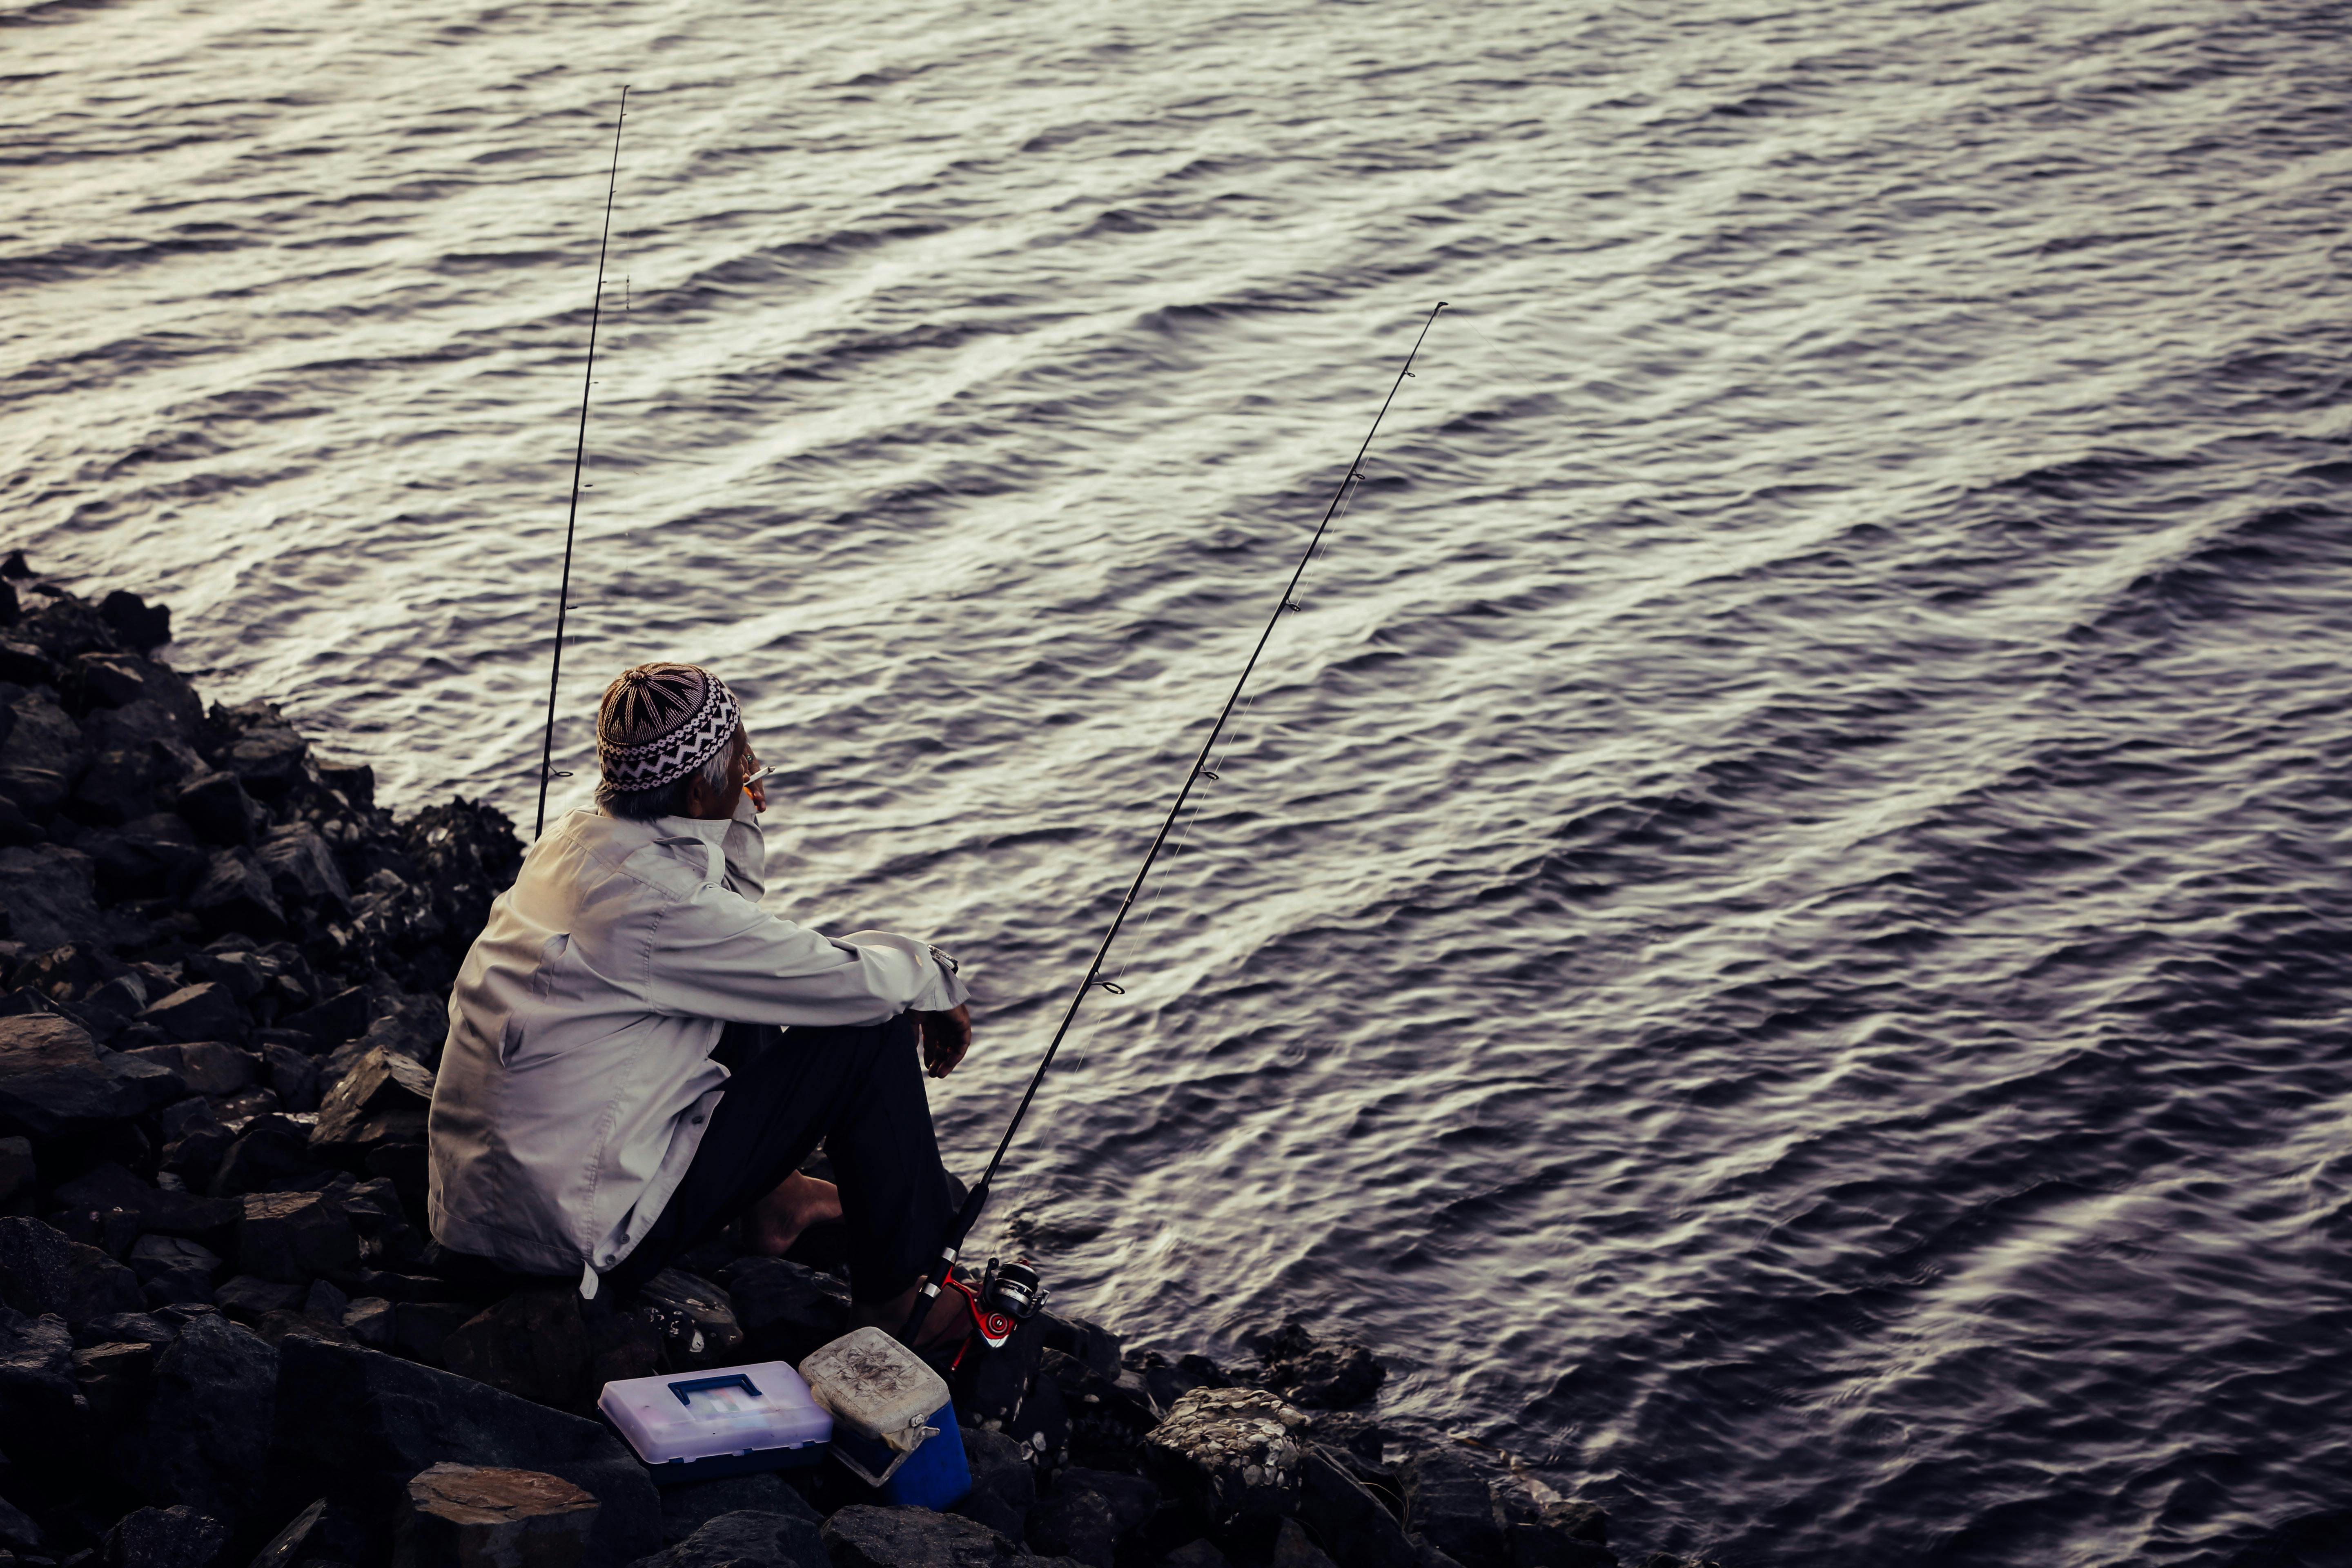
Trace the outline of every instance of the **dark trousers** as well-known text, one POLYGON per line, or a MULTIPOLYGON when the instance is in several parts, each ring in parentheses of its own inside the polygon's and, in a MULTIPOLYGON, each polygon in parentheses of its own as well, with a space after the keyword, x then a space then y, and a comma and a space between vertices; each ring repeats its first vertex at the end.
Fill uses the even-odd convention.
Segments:
POLYGON ((938 1149, 919 1069, 914 1023, 903 1016, 877 1026, 793 1027, 730 1024, 713 1054, 732 1074, 687 1173, 646 1236, 603 1281, 618 1298, 650 1278, 697 1240, 740 1215, 797 1170, 823 1139, 837 1179, 845 1217, 854 1299, 864 1304, 885 1302, 917 1282, 942 1246, 957 1208, 938 1149))

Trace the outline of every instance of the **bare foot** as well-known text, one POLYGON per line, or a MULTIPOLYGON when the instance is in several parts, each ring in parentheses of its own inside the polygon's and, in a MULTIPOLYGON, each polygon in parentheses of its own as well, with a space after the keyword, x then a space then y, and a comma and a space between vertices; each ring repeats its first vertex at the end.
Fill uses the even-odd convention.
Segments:
MULTIPOLYGON (((932 1350, 951 1342, 970 1317, 966 1299, 959 1292, 944 1288, 933 1303, 912 1348, 919 1352, 932 1350)), ((861 1326, 877 1326, 894 1337, 898 1335, 914 1306, 917 1287, 913 1286, 880 1307, 860 1306, 855 1314, 861 1326)))
POLYGON ((796 1172, 743 1215, 743 1242, 750 1250, 766 1256, 780 1256, 787 1252, 809 1226, 839 1221, 844 1215, 835 1184, 796 1172))

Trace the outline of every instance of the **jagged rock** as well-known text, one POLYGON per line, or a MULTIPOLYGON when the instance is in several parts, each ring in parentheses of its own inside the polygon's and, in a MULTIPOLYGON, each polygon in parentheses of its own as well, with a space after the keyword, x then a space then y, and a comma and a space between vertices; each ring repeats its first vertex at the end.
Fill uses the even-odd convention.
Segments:
POLYGON ((35 847, 0 848, 0 909, 7 911, 9 937, 36 948, 50 948, 68 943, 98 942, 110 935, 113 923, 96 904, 96 863, 83 852, 51 843, 35 847))
POLYGON ((183 1094, 181 1081, 164 1068, 99 1047, 83 1026, 58 1016, 36 1014, 0 1017, 0 1131, 40 1141, 87 1131, 140 1115, 183 1094))
POLYGON ((263 1069, 268 1085, 288 1112, 299 1113, 316 1110, 320 1103, 320 1075, 318 1066, 311 1058, 289 1046, 273 1042, 262 1047, 263 1069))
POLYGON ((1072 1557, 1092 1568, 1113 1568, 1118 1530, 1109 1505, 1099 1494, 1087 1489, 1066 1489, 1057 1485, 1055 1492, 1027 1511, 1024 1535, 1029 1546, 1038 1553, 1072 1557))
POLYGON ((281 1282, 297 1283, 356 1264, 359 1258, 358 1238, 339 1208, 317 1192, 255 1193, 245 1196, 237 1233, 238 1265, 247 1273, 281 1282))
POLYGON ((165 1509, 143 1508, 125 1516, 106 1534, 101 1549, 107 1568, 215 1568, 221 1561, 230 1535, 223 1522, 183 1504, 165 1509))
POLYGON ((1047 1348, 1041 1353, 1039 1373, 1033 1394, 1048 1384, 1058 1389, 1068 1420, 1068 1457, 1078 1464, 1132 1472, 1139 1461, 1140 1445, 1160 1417, 1139 1379, 1123 1382, 1103 1375, 1099 1358, 1091 1365, 1070 1354, 1047 1348))
POLYGON ((324 1099, 309 1139, 314 1150, 345 1159, 394 1142, 422 1142, 433 1086, 432 1073, 408 1057, 374 1046, 362 1053, 346 1075, 324 1099))
MULTIPOLYGON (((141 1020, 159 1027, 169 1040, 176 1042, 243 1041, 251 1026, 247 1015, 226 985, 209 981, 199 984, 184 986, 152 1004, 141 1016, 141 1020)), ((205 1089, 191 1083, 191 1089, 203 1094, 235 1093, 234 1089, 205 1089)), ((253 1081, 249 1068, 243 1083, 253 1081)))
POLYGON ((1120 1338, 1109 1331, 1089 1321, 1044 1310, 1034 1320, 1040 1324, 1045 1347, 1068 1355, 1108 1382, 1116 1382, 1123 1372, 1120 1338))
POLYGON ((84 1405, 71 1374, 73 1345, 70 1332, 63 1318, 53 1314, 34 1316, 0 1307, 0 1432, 47 1434, 53 1439, 66 1439, 78 1430, 84 1405))
MULTIPOLYGON (((27 816, 12 798, 0 794, 0 847, 29 847, 46 842, 48 837, 46 829, 27 816)), ((0 643, 0 653, 4 653, 5 645, 0 643)))
POLYGON ((680 1363, 716 1364, 725 1363, 742 1346, 745 1338, 725 1290, 674 1267, 659 1271, 639 1288, 637 1301, 631 1310, 644 1314, 659 1328, 674 1359, 680 1363))
POLYGON ((135 1047, 122 1053, 155 1064, 177 1074, 188 1089, 198 1096, 231 1096, 251 1086, 257 1077, 256 1058, 215 1037, 205 1037, 194 1042, 135 1047))
POLYGON ((251 795, 261 801, 276 801, 285 795, 302 778, 302 763, 309 749, 303 737, 290 727, 280 723, 251 728, 232 745, 226 764, 251 795))
POLYGON ((74 1299, 71 1241, 53 1226, 27 1216, 0 1217, 0 1305, 35 1318, 46 1313, 65 1317, 74 1299))
POLYGON ((1357 1343, 1317 1344, 1302 1353, 1270 1363, 1265 1371, 1265 1384, 1287 1401, 1307 1409, 1339 1410, 1370 1399, 1385 1379, 1386 1368, 1368 1349, 1357 1343))
POLYGON ((562 1407, 594 1391, 584 1387, 593 1354, 589 1333, 583 1322, 578 1291, 561 1287, 516 1292, 468 1319, 449 1333, 441 1349, 440 1360, 450 1371, 539 1403, 562 1407))
POLYGON ((745 1257, 724 1272, 735 1316, 745 1337, 745 1355, 752 1360, 782 1360, 795 1365, 819 1347, 850 1331, 851 1303, 848 1289, 832 1277, 783 1258, 745 1257))
POLYGON ((0 1498, 0 1546, 28 1553, 37 1551, 43 1544, 43 1534, 36 1521, 17 1510, 4 1498, 0 1498))
POLYGON ((231 1143, 220 1161, 211 1186, 215 1196, 224 1199, 236 1198, 289 1185, 315 1166, 310 1129, 274 1112, 256 1116, 231 1143))
POLYGON ((144 1343, 159 1347, 168 1344, 175 1337, 176 1328, 167 1324, 151 1312, 142 1311, 106 1314, 79 1327, 76 1333, 77 1343, 85 1347, 111 1342, 144 1343))
POLYGON ((1230 1560, 1210 1542, 1200 1539, 1179 1548, 1161 1560, 1160 1568, 1230 1568, 1230 1560))
POLYGON ((1665 1552, 1654 1552, 1644 1559, 1641 1568, 1721 1568, 1721 1564, 1712 1561, 1693 1557, 1687 1558, 1665 1552))
POLYGON ((710 1521, 725 1515, 745 1511, 784 1515, 802 1520, 813 1531, 822 1523, 823 1516, 776 1474, 768 1472, 661 1488, 662 1531, 665 1545, 682 1543, 710 1521))
POLYGON ((1244 1517, 1271 1518, 1295 1513, 1299 1498, 1301 1453, 1298 1436, 1310 1422, 1306 1415, 1261 1389, 1199 1389, 1182 1396, 1165 1420, 1150 1433, 1144 1448, 1146 1460, 1174 1494, 1220 1528, 1244 1517))
POLYGON ((14 721, 0 752, 0 789, 29 814, 46 818, 65 802, 88 763, 88 751, 79 725, 58 704, 37 690, 19 694, 9 706, 14 721))
POLYGON ((25 616, 19 627, 20 635, 32 641, 58 664, 64 664, 84 653, 116 650, 117 645, 112 630, 97 610, 78 597, 47 584, 32 585, 26 592, 25 616))
POLYGON ((350 1305, 349 1295, 329 1279, 315 1279, 310 1283, 300 1308, 303 1315, 340 1325, 350 1305))
POLYGON ((102 1426, 111 1429, 131 1417, 146 1400, 160 1352, 154 1343, 130 1342, 104 1342, 72 1352, 72 1376, 91 1414, 102 1426))
POLYGON ((28 1194, 33 1188, 37 1169, 29 1139, 22 1137, 0 1137, 0 1207, 12 1204, 20 1194, 28 1194))
POLYGON ((183 1192, 167 1192, 146 1184, 120 1164, 110 1162, 98 1165, 55 1191, 58 1207, 74 1211, 103 1213, 119 1208, 133 1215, 140 1231, 182 1237, 200 1237, 236 1222, 240 1213, 236 1205, 183 1192))
POLYGON ((556 1476, 594 1495, 600 1503, 583 1568, 614 1568, 658 1548, 660 1510, 652 1483, 626 1447, 604 1427, 459 1377, 360 1348, 290 1337, 283 1343, 271 1466, 290 1496, 326 1496, 349 1507, 358 1518, 389 1523, 407 1479, 427 1466, 441 1461, 541 1470, 556 1476))
POLYGON ((169 795, 169 805, 207 845, 235 848, 248 847, 267 822, 266 813, 247 793, 236 776, 226 772, 205 771, 188 777, 169 795))
POLYGON ((278 1281, 246 1274, 235 1276, 219 1285, 213 1294, 213 1300, 222 1313, 246 1326, 257 1327, 272 1312, 294 1310, 303 1298, 306 1289, 301 1284, 278 1281))
POLYGON ((259 850, 259 863, 269 878, 281 903, 347 912, 351 900, 350 889, 327 842, 309 822, 299 822, 271 829, 259 850))
POLYGON ((65 809, 79 821, 107 827, 118 826, 152 813, 159 770, 153 750, 144 747, 134 749, 95 750, 75 787, 65 809))
POLYGON ((135 1488, 158 1505, 184 1502, 235 1528, 256 1516, 261 1503, 278 1359, 278 1352, 257 1335, 213 1312, 192 1316, 155 1362, 152 1394, 141 1418, 126 1427, 114 1445, 114 1456, 135 1488))
POLYGON ((1017 1540, 1025 1536, 1027 1513, 1038 1501, 1036 1474, 1027 1445, 995 1431, 959 1426, 973 1489, 952 1510, 1017 1540))
POLYGON ((1268 1560, 1270 1568, 1337 1568, 1333 1559, 1318 1547, 1295 1518, 1281 1520, 1276 1533, 1273 1550, 1268 1560))
POLYGON ((394 1342, 403 1354, 437 1366, 445 1363, 447 1342, 461 1326, 476 1315, 477 1310, 472 1304, 435 1301, 404 1301, 395 1303, 394 1318, 394 1342))
POLYGON ((1013 1541, 971 1520, 913 1507, 883 1507, 857 1504, 840 1509, 829 1517, 819 1533, 833 1568, 988 1568, 1017 1559, 1034 1562, 1013 1541))
MULTIPOLYGON (((1332 1554, 1353 1568, 1416 1568, 1425 1557, 1388 1506, 1358 1478, 1343 1456, 1310 1443, 1302 1456, 1298 1516, 1332 1554)), ((1413 1523, 1427 1528, 1417 1514, 1413 1523)))
POLYGON ((398 1519, 394 1568, 566 1568, 583 1554, 600 1504, 588 1492, 557 1477, 529 1469, 445 1463, 435 1464, 409 1480, 406 1509, 398 1519))
POLYGON ((58 673, 54 663, 37 647, 18 637, 0 638, 0 680, 32 687, 54 684, 58 673))
POLYGON ((164 605, 148 605, 139 595, 121 589, 108 593, 97 606, 100 614, 113 630, 124 647, 142 655, 172 640, 170 610, 164 605))
POLYGON ((805 1503, 797 1510, 739 1510, 719 1514, 666 1550, 638 1560, 631 1568, 828 1568, 845 1560, 827 1553, 825 1542, 805 1503))
POLYGON ((1375 1466, 1382 1464, 1390 1433, 1377 1419, 1364 1413, 1324 1411, 1314 1415, 1310 1433, 1316 1441, 1375 1466))
POLYGON ((372 1348, 387 1351, 394 1345, 395 1338, 394 1304, 381 1297, 362 1297, 352 1301, 341 1317, 341 1322, 360 1342, 372 1348))
POLYGON ((76 1243, 69 1245, 70 1297, 66 1316, 70 1323, 82 1323, 107 1314, 141 1311, 146 1304, 141 1283, 133 1271, 95 1247, 76 1243))
POLYGON ((209 932, 274 936, 285 929, 285 917, 270 879, 248 849, 239 847, 214 851, 203 878, 187 896, 184 906, 209 932))
POLYGON ((316 1005, 282 1018, 284 1026, 305 1033, 323 1042, 338 1043, 362 1036, 370 1025, 369 994, 365 986, 353 986, 336 993, 316 1005))

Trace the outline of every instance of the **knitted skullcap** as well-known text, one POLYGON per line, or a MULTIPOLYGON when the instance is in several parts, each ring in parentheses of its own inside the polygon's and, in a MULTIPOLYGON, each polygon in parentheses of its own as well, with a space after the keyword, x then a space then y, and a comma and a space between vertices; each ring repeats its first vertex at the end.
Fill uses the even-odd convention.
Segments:
POLYGON ((682 663, 654 663, 629 668, 609 686, 601 702, 598 721, 598 753, 604 779, 617 789, 635 792, 658 787, 681 779, 727 746, 741 722, 740 707, 723 682, 702 668, 682 663))

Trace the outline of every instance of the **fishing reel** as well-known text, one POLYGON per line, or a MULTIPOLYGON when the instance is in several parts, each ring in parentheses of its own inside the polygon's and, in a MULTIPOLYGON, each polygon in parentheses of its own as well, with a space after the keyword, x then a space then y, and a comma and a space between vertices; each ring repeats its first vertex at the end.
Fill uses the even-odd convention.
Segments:
POLYGON ((1003 1347, 1020 1323, 1034 1316, 1050 1295, 1034 1268, 1024 1258, 1004 1263, 992 1258, 982 1279, 976 1286, 960 1271, 950 1271, 947 1285, 963 1295, 971 1312, 975 1334, 992 1350, 1003 1347))

